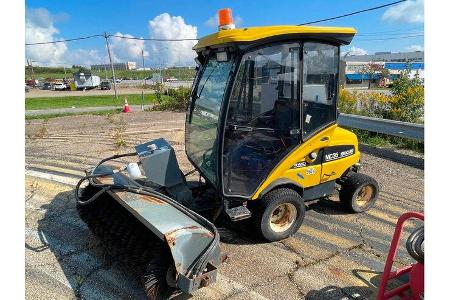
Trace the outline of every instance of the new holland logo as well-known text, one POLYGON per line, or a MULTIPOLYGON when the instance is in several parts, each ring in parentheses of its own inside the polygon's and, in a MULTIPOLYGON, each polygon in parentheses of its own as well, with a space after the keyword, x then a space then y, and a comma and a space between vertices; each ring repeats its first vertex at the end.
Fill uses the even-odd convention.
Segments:
POLYGON ((346 157, 354 154, 354 149, 352 148, 347 150, 334 152, 327 154, 325 154, 325 161, 331 161, 346 157))

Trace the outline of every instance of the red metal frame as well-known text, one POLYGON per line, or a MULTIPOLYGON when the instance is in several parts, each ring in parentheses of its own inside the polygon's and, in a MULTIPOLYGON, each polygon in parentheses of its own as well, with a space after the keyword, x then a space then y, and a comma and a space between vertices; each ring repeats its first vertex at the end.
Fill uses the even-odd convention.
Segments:
POLYGON ((406 273, 409 273, 414 265, 412 265, 398 269, 395 271, 391 271, 394 260, 396 256, 402 231, 403 231, 404 223, 409 219, 415 218, 424 221, 424 214, 417 212, 407 212, 400 216, 397 222, 395 230, 386 262, 383 274, 381 280, 377 297, 377 300, 382 300, 389 299, 395 296, 398 296, 402 299, 409 299, 408 297, 404 296, 404 292, 410 288, 410 284, 409 282, 402 285, 391 290, 386 291, 387 284, 390 279, 396 278, 406 273))

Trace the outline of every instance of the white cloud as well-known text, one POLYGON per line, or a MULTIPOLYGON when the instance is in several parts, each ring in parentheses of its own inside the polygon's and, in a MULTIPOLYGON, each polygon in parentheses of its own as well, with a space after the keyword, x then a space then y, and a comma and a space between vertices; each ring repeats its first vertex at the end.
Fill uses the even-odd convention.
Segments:
MULTIPOLYGON (((196 43, 196 41, 187 41, 163 42, 156 41, 151 42, 149 50, 150 54, 150 60, 153 65, 157 65, 172 66, 181 64, 182 65, 193 65, 196 55, 192 48, 196 43)), ((184 19, 180 16, 170 16, 167 12, 160 15, 149 21, 149 27, 150 37, 153 38, 170 39, 197 38, 197 27, 185 23, 184 19)))
MULTIPOLYGON (((26 12, 25 27, 25 43, 31 43, 46 42, 61 39, 58 35, 59 33, 58 29, 54 27, 54 16, 49 13, 49 11, 44 8, 38 8, 36 9, 28 8, 26 12)), ((26 57, 36 61, 41 65, 54 65, 59 63, 63 59, 67 49, 66 43, 56 43, 51 44, 28 46, 26 48, 26 57)))
POLYGON ((410 0, 400 3, 387 9, 382 16, 382 21, 396 21, 410 23, 424 23, 424 0, 410 0))
MULTIPOLYGON (((145 48, 145 40, 127 39, 116 37, 111 38, 110 46, 113 57, 115 62, 122 61, 136 60, 142 57, 142 50, 144 50, 144 56, 148 56, 148 52, 145 48)), ((118 32, 114 35, 119 36, 131 38, 135 37, 129 34, 123 34, 118 32)))
POLYGON ((405 49, 408 51, 414 52, 415 51, 424 51, 424 49, 422 45, 412 45, 408 47, 405 49))
MULTIPOLYGON (((38 45, 26 46, 26 59, 32 59, 36 65, 45 66, 70 66, 74 64, 81 65, 88 65, 101 62, 104 60, 96 49, 69 49, 67 42, 58 43, 38 45)), ((65 39, 59 35, 59 30, 55 27, 55 23, 68 20, 69 16, 66 13, 52 14, 45 8, 26 8, 25 31, 25 43, 33 43, 46 42, 65 39)))
MULTIPOLYGON (((208 27, 216 29, 218 28, 218 15, 216 14, 215 16, 211 16, 204 24, 208 27)), ((234 25, 235 23, 236 27, 241 27, 243 23, 243 18, 239 15, 235 16, 237 17, 233 17, 234 25)))
POLYGON ((350 56, 355 55, 367 55, 368 53, 365 49, 354 46, 352 46, 344 55, 350 56))
POLYGON ((64 59, 64 64, 69 66, 74 65, 80 65, 89 66, 89 65, 102 63, 106 58, 99 54, 98 50, 94 49, 75 49, 67 52, 64 59))

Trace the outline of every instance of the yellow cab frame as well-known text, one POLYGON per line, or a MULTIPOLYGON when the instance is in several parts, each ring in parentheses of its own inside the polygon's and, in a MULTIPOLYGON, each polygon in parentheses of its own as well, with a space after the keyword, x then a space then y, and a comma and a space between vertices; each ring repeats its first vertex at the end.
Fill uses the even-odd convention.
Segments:
MULTIPOLYGON (((194 48, 198 55, 196 60, 200 65, 194 85, 186 123, 186 155, 210 184, 211 182, 225 199, 237 201, 256 200, 276 187, 288 186, 298 191, 305 201, 326 196, 333 193, 335 182, 358 164, 360 157, 357 138, 352 132, 342 129, 336 124, 337 116, 338 79, 339 69, 339 45, 349 44, 356 31, 352 28, 301 26, 269 26, 262 27, 222 30, 201 39, 194 48), (230 173, 236 172, 232 161, 228 171, 224 171, 231 158, 226 159, 227 135, 233 126, 235 131, 247 134, 247 139, 259 143, 264 136, 248 138, 249 134, 260 135, 254 127, 234 125, 229 123, 232 93, 242 78, 237 78, 246 54, 259 49, 265 49, 278 46, 298 45, 297 56, 290 59, 298 65, 287 65, 287 69, 297 68, 295 87, 298 91, 292 104, 297 106, 298 118, 298 126, 291 126, 289 134, 299 139, 285 149, 276 160, 260 174, 258 167, 247 163, 247 168, 257 168, 247 176, 230 173), (207 75, 205 70, 208 59, 215 56, 225 56, 227 60, 235 59, 229 68, 223 94, 217 118, 217 135, 211 160, 215 160, 214 169, 215 174, 211 176, 194 156, 190 146, 189 127, 194 111, 199 110, 195 103, 196 97, 201 98, 197 93, 204 90, 205 86, 199 86, 207 75), (324 57, 335 63, 334 80, 328 82, 327 90, 333 90, 330 109, 333 114, 332 119, 328 118, 324 124, 319 124, 314 131, 305 136, 303 128, 306 108, 303 97, 306 86, 301 84, 306 73, 303 62, 306 43, 324 45, 323 52, 330 52, 331 47, 335 47, 334 57, 324 57), (237 188, 237 192, 227 187, 227 177, 235 177, 234 182, 240 182, 241 186, 249 185, 249 178, 258 177, 257 182, 250 188, 237 188)), ((307 93, 323 94, 325 84, 312 86, 318 90, 307 93)), ((240 152, 240 160, 258 160, 240 152)), ((261 83, 259 88, 268 90, 272 84, 261 83)), ((271 153, 262 146, 258 151, 271 153)), ((206 107, 201 113, 208 116, 206 107)), ((246 148, 257 147, 261 145, 251 145, 246 148)), ((266 81, 270 81, 270 75, 265 77, 266 81)), ((215 76, 214 71, 207 76, 215 76)), ((273 65, 277 63, 269 59, 273 65)), ((283 73, 275 76, 282 77, 283 73)), ((272 149, 275 153, 278 149, 272 149)))

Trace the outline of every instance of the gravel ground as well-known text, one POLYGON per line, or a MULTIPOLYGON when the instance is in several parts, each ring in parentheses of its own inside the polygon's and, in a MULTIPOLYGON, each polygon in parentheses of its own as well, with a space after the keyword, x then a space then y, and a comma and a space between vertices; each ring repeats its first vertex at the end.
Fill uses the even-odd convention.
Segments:
MULTIPOLYGON (((26 299, 71 299, 75 298, 92 299, 142 299, 144 296, 136 279, 115 261, 108 258, 103 247, 78 217, 73 196, 74 185, 84 169, 95 164, 98 160, 114 153, 132 150, 133 145, 163 136, 173 145, 183 171, 189 171, 191 167, 184 153, 184 113, 158 112, 136 112, 109 117, 85 115, 56 118, 45 121, 36 120, 26 121, 26 197, 25 201, 26 217, 25 245, 26 269, 26 299)), ((362 158, 363 172, 377 179, 381 189, 379 200, 374 208, 363 214, 348 214, 340 207, 335 196, 309 203, 304 223, 298 232, 291 238, 276 243, 260 243, 240 224, 220 228, 222 253, 227 253, 230 258, 219 270, 218 282, 195 293, 192 299, 370 299, 375 298, 377 287, 397 218, 406 211, 423 211, 423 170, 415 168, 363 153, 362 158)), ((411 261, 402 245, 395 266, 403 266, 411 261)), ((417 223, 411 223, 405 229, 410 233, 417 223)))

